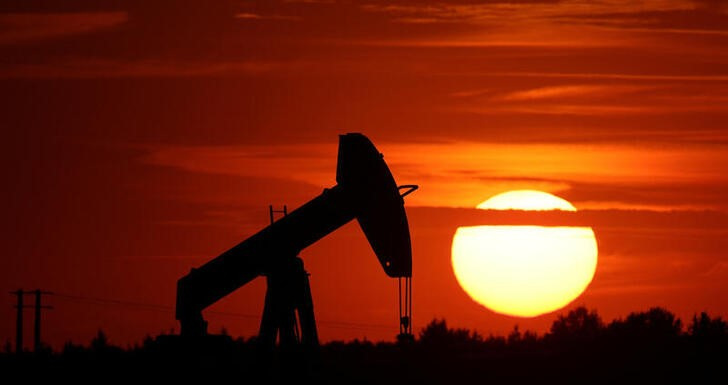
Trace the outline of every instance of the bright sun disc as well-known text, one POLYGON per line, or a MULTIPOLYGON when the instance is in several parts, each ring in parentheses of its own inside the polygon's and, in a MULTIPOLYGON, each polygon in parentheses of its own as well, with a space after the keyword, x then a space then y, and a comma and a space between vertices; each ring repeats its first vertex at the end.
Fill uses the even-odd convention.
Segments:
MULTIPOLYGON (((533 317, 560 309, 578 297, 590 283, 596 270, 598 253, 596 239, 593 230, 589 227, 499 226, 458 227, 453 240, 452 249, 452 262, 455 275, 459 283, 472 299, 497 313, 523 317, 533 317)), ((544 192, 531 190, 517 190, 496 195, 477 206, 482 209, 501 210, 555 210, 576 211, 575 207, 566 200, 544 192)))

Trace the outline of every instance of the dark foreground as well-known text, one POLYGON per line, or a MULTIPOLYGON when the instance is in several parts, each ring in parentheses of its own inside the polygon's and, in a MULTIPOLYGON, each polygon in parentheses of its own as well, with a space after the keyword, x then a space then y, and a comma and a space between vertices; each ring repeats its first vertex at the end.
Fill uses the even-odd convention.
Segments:
POLYGON ((670 313, 661 309, 653 309, 604 325, 594 312, 579 308, 555 321, 549 333, 541 336, 515 329, 509 336, 484 338, 467 330, 447 328, 444 321, 433 321, 421 332, 416 341, 398 343, 334 342, 326 344, 317 352, 262 352, 254 340, 234 339, 228 336, 213 336, 199 340, 185 340, 173 335, 147 338, 142 345, 125 350, 109 345, 101 333, 88 347, 69 344, 60 352, 27 353, 20 355, 5 353, 0 356, 0 365, 5 378, 46 379, 76 383, 98 383, 157 380, 190 382, 279 383, 300 382, 350 384, 545 384, 655 384, 728 383, 728 329, 724 320, 701 314, 686 327, 670 313))

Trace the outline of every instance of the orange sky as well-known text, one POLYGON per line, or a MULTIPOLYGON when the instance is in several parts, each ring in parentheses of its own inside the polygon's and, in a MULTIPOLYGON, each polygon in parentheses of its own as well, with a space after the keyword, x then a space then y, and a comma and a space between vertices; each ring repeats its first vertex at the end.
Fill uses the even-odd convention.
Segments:
MULTIPOLYGON (((451 325, 504 335, 515 325, 543 332, 556 314, 525 320, 497 315, 472 302, 458 286, 450 266, 450 244, 456 227, 522 220, 474 210, 474 206, 497 192, 525 188, 545 190, 569 200, 581 211, 578 218, 557 218, 594 226, 601 252, 594 283, 571 306, 587 304, 609 319, 660 304, 686 318, 702 310, 728 317, 728 202, 728 127, 728 7, 721 1, 455 1, 222 1, 211 4, 202 1, 6 0, 0 4, 0 124, 3 129, 2 167, 5 178, 0 285, 6 291, 38 287, 67 295, 114 299, 163 307, 100 304, 50 296, 44 336, 57 347, 68 339, 87 342, 99 327, 107 330, 112 342, 125 344, 176 327, 172 308, 177 278, 267 225, 267 204, 298 206, 334 184, 338 133, 365 132, 384 154, 399 184, 418 183, 422 189, 406 198, 413 241, 415 330, 434 317, 445 317, 451 325)), ((357 224, 350 224, 305 251, 322 339, 392 339, 397 330, 396 283, 384 275, 357 224)), ((210 309, 234 314, 209 314, 212 332, 224 326, 233 334, 249 336, 256 332, 265 284, 259 279, 210 309)), ((6 295, 0 325, 0 342, 14 338, 13 297, 6 295)))

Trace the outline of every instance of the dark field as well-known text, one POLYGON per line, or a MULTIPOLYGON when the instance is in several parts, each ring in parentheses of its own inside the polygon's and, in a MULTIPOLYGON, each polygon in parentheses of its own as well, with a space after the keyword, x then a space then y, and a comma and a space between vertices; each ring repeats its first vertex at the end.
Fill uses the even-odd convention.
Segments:
POLYGON ((3 353, 0 361, 5 378, 43 379, 81 383, 97 383, 157 380, 161 381, 200 382, 220 381, 239 383, 301 382, 355 384, 542 384, 546 383, 601 384, 728 383, 728 328, 725 321, 702 313, 685 324, 665 309, 655 308, 604 324, 595 312, 580 307, 555 321, 549 333, 541 336, 515 329, 506 337, 484 337, 463 329, 450 329, 444 320, 434 320, 412 341, 393 343, 374 343, 367 341, 329 342, 315 352, 283 351, 266 352, 259 349, 255 339, 235 339, 224 334, 194 340, 168 335, 147 338, 142 344, 125 349, 109 345, 102 332, 87 346, 67 344, 61 352, 46 351, 19 355, 9 352, 3 353))

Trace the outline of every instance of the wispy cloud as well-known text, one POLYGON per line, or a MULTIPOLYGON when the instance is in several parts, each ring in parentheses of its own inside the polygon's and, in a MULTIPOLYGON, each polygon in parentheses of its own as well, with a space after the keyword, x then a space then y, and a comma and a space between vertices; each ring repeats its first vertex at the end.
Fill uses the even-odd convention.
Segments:
POLYGON ((688 43, 692 35, 721 38, 728 34, 728 16, 722 8, 697 2, 670 0, 639 2, 615 0, 595 2, 591 1, 571 0, 570 1, 512 2, 491 1, 480 3, 463 1, 443 2, 435 4, 416 2, 388 2, 369 4, 361 7, 364 11, 388 15, 394 23, 421 25, 429 25, 432 29, 444 32, 426 38, 416 37, 409 39, 385 39, 377 42, 384 45, 432 47, 555 47, 575 49, 586 49, 590 47, 641 47, 654 49, 658 47, 668 50, 698 51, 704 53, 716 50, 720 43, 703 41, 688 43), (685 35, 686 43, 675 46, 675 35, 685 35))
MULTIPOLYGON (((372 46, 403 47, 440 48, 451 47, 455 48, 516 47, 526 48, 531 47, 572 49, 616 47, 635 44, 637 38, 621 36, 603 29, 586 26, 578 26, 559 24, 549 24, 529 22, 524 25, 505 24, 490 28, 458 33, 459 34, 444 33, 439 36, 422 37, 418 36, 405 39, 390 38, 374 40, 362 39, 353 43, 372 46)), ((419 21, 424 23, 424 19, 419 21)))
POLYGON ((665 81, 694 82, 728 82, 728 74, 657 74, 635 73, 603 73, 595 72, 591 73, 579 72, 534 72, 524 71, 522 72, 495 72, 467 73, 466 75, 476 76, 499 77, 505 77, 542 78, 572 79, 619 80, 653 81, 657 80, 665 81))
POLYGON ((486 115, 499 114, 528 114, 551 115, 599 116, 634 115, 655 114, 665 114, 666 109, 669 113, 686 112, 721 112, 726 111, 725 106, 720 104, 704 105, 706 104, 698 104, 686 106, 677 106, 673 108, 663 105, 591 104, 541 104, 537 105, 522 105, 494 106, 490 105, 481 107, 476 106, 460 108, 459 111, 464 111, 486 115))
POLYGON ((406 23, 468 23, 492 26, 514 23, 536 22, 541 23, 607 26, 618 28, 643 28, 655 31, 660 29, 687 32, 693 29, 706 31, 706 26, 714 28, 707 31, 726 30, 724 23, 727 16, 724 5, 706 4, 700 1, 663 0, 659 1, 641 2, 614 0, 596 2, 580 0, 566 1, 490 1, 481 3, 464 1, 448 1, 436 3, 391 1, 363 5, 362 9, 369 12, 377 12, 392 15, 395 21, 406 23))
POLYGON ((120 25, 128 21, 128 14, 124 12, 80 12, 78 13, 52 13, 48 14, 24 13, 18 13, 0 14, 0 45, 24 43, 53 38, 81 34, 109 28, 120 25))
POLYGON ((250 12, 243 12, 235 14, 235 18, 239 19, 248 20, 280 20, 299 21, 303 19, 299 16, 279 15, 266 15, 250 12))
POLYGON ((693 5, 687 2, 674 0, 660 1, 655 1, 647 3, 615 0, 598 2, 572 0, 568 1, 492 1, 484 2, 450 1, 433 4, 428 2, 405 2, 392 1, 363 5, 362 9, 372 12, 381 12, 396 15, 403 18, 422 17, 428 17, 443 23, 456 21, 478 23, 502 23, 509 19, 518 21, 529 20, 551 20, 571 16, 579 16, 587 14, 595 16, 602 15, 610 15, 619 12, 629 15, 646 11, 657 12, 684 11, 694 10, 693 5))
POLYGON ((9 65, 4 67, 0 74, 0 78, 31 78, 35 79, 44 78, 115 78, 154 77, 160 78, 173 77, 190 77, 245 74, 261 74, 279 71, 285 69, 299 68, 308 64, 292 61, 281 62, 252 60, 218 61, 199 60, 184 62, 178 60, 160 59, 134 60, 102 59, 86 59, 72 58, 60 62, 17 65, 9 65))
POLYGON ((514 91, 494 98, 495 100, 512 101, 518 101, 539 100, 561 98, 586 97, 592 97, 596 96, 600 97, 617 95, 650 89, 651 87, 630 85, 583 85, 578 84, 574 85, 566 85, 536 88, 526 90, 514 91))
POLYGON ((692 113, 700 112, 728 113, 724 100, 728 99, 728 95, 723 88, 712 84, 675 85, 664 79, 646 79, 642 82, 636 83, 620 78, 621 82, 578 84, 567 84, 505 91, 475 90, 457 92, 449 94, 460 99, 451 106, 455 110, 488 115, 499 114, 528 114, 551 115, 603 116, 692 113))
MULTIPOLYGON (((573 186, 582 186, 574 197, 580 201, 591 201, 595 206, 630 207, 635 204, 660 207, 683 204, 691 201, 689 188, 682 196, 674 196, 668 201, 651 202, 644 198, 676 184, 727 184, 724 170, 728 163, 728 153, 721 145, 711 149, 699 148, 645 148, 628 146, 556 145, 535 144, 521 145, 508 145, 485 143, 452 142, 424 144, 379 143, 379 148, 400 183, 419 183, 424 187, 408 200, 410 205, 473 207, 488 197, 510 189, 531 188, 554 192, 567 191, 573 186), (627 195, 630 184, 643 187, 644 181, 650 181, 654 186, 650 193, 641 198, 637 195, 621 204, 612 195, 602 193, 593 186, 605 180, 621 185, 627 195)), ((303 144, 294 146, 173 146, 151 147, 141 161, 150 164, 174 167, 194 172, 288 179, 324 187, 335 184, 336 144, 303 144)), ((700 207, 722 207, 722 197, 715 196, 699 203, 700 207)))

